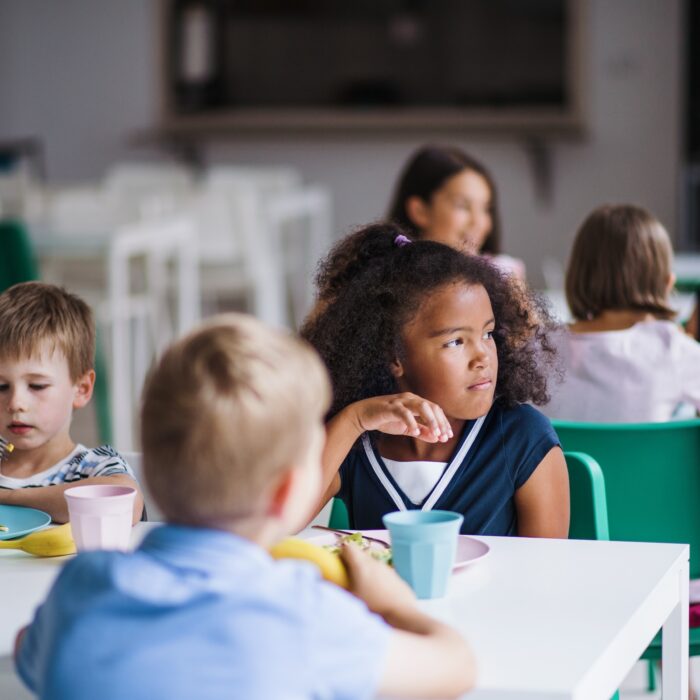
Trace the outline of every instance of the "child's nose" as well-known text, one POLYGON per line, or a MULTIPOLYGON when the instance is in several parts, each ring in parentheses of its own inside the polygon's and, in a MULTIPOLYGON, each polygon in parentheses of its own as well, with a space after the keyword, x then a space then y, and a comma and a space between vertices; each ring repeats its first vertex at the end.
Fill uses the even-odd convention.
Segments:
POLYGON ((472 367, 478 367, 482 368, 488 366, 488 353, 486 348, 484 344, 480 342, 475 345, 473 354, 471 359, 471 363, 472 367))
POLYGON ((26 409, 26 392, 24 392, 19 388, 14 388, 9 391, 8 404, 8 412, 13 413, 21 412, 26 409))

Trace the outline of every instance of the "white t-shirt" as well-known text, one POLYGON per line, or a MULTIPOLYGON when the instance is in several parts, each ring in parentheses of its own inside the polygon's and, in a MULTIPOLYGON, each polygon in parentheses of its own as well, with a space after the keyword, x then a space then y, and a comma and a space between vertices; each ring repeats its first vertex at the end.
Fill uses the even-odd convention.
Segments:
POLYGON ((562 384, 553 379, 550 383, 551 402, 540 408, 549 418, 589 422, 662 422, 674 419, 683 403, 700 410, 700 344, 685 334, 671 321, 652 320, 638 323, 626 330, 583 333, 574 333, 564 328, 552 335, 552 342, 558 348, 560 364, 565 373, 562 384))
POLYGON ((439 481, 447 466, 448 462, 420 461, 397 461, 381 457, 391 475, 403 492, 415 506, 421 504, 439 481))

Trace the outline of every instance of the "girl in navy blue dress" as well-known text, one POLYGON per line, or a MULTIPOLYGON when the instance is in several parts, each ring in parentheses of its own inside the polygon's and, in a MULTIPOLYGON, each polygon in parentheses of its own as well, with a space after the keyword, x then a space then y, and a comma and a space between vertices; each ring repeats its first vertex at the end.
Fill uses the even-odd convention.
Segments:
POLYGON ((330 371, 334 392, 323 462, 327 499, 336 495, 346 503, 353 529, 383 528, 381 515, 399 509, 445 509, 464 514, 464 534, 567 537, 569 519, 569 496, 566 464, 556 435, 547 419, 527 402, 539 404, 547 401, 547 365, 554 353, 547 340, 548 316, 526 289, 483 259, 432 241, 411 241, 393 224, 373 224, 342 240, 325 260, 318 277, 319 303, 301 331, 321 355, 330 371))

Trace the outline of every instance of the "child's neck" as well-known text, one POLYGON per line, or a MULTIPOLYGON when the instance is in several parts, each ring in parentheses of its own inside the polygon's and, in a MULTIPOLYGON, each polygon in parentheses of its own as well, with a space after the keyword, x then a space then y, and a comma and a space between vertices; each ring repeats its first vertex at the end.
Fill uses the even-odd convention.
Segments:
POLYGON ((650 312, 635 310, 605 310, 593 319, 577 321, 570 325, 570 330, 575 333, 601 332, 608 331, 625 330, 641 322, 655 320, 655 317, 650 312))
POLYGON ((377 435, 377 448, 382 457, 397 461, 424 461, 449 462, 459 441, 466 421, 462 420, 450 420, 453 433, 453 437, 446 442, 430 443, 413 437, 384 434, 377 435))
POLYGON ((0 473, 5 476, 20 479, 25 479, 45 471, 70 455, 75 448, 75 444, 67 433, 59 438, 55 438, 36 448, 23 450, 16 447, 0 464, 0 473))
POLYGON ((241 518, 236 518, 210 523, 205 526, 212 529, 225 531, 256 544, 264 549, 268 549, 275 543, 285 536, 292 536, 287 532, 281 529, 280 523, 277 519, 261 515, 241 518))

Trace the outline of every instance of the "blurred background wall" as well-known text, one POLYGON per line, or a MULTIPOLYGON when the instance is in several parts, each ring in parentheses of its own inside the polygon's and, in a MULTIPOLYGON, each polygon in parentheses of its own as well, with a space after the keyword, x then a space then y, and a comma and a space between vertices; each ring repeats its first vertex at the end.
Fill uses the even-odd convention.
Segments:
MULTIPOLYGON (((455 142, 482 159, 493 171, 499 184, 504 227, 505 250, 525 260, 532 283, 541 284, 540 263, 547 254, 564 261, 576 226, 591 208, 604 201, 633 201, 652 209, 675 236, 679 218, 683 43, 682 0, 586 0, 584 42, 587 135, 581 141, 553 142, 551 149, 552 182, 548 198, 538 196, 528 153, 519 140, 506 136, 475 137, 467 133, 403 133, 399 135, 310 135, 239 136, 213 143, 205 149, 207 162, 234 161, 257 164, 287 163, 298 167, 305 177, 328 185, 333 193, 336 235, 383 214, 397 173, 409 152, 421 142, 455 142)), ((143 154, 128 144, 135 132, 153 127, 159 117, 155 3, 149 0, 66 0, 47 3, 40 0, 0 0, 0 138, 38 134, 45 142, 48 179, 59 182, 98 178, 114 160, 143 154)))

